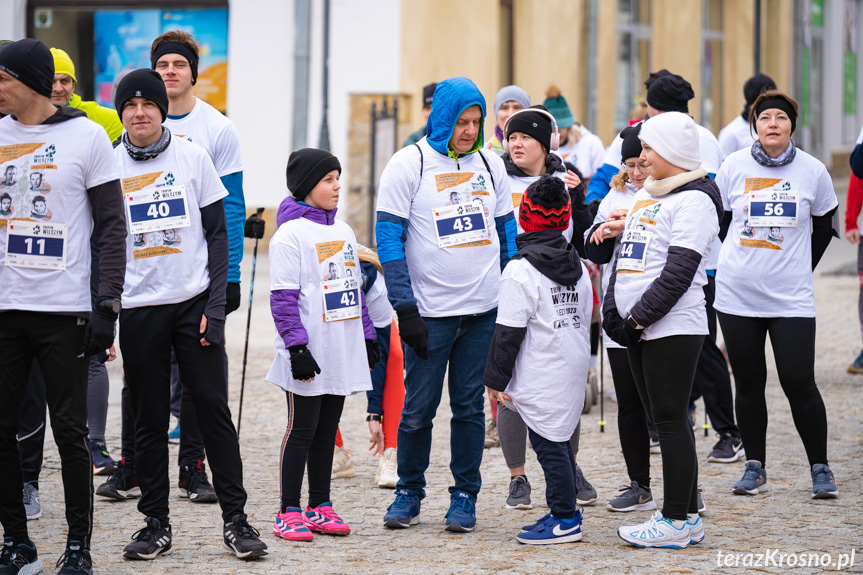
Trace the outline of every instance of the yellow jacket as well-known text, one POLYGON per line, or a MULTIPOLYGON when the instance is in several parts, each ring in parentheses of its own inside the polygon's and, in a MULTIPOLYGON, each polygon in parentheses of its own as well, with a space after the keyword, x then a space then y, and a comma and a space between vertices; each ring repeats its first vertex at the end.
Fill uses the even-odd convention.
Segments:
POLYGON ((115 110, 98 105, 95 101, 84 101, 77 94, 73 94, 70 101, 67 105, 81 110, 86 113, 89 119, 99 124, 104 128, 112 142, 116 141, 122 134, 123 127, 118 114, 115 110))

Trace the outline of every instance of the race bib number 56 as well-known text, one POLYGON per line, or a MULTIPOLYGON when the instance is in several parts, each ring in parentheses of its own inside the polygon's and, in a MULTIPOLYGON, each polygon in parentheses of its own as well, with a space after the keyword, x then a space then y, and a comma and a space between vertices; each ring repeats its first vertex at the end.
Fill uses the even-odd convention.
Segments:
POLYGON ((749 227, 796 227, 798 223, 797 213, 798 201, 798 193, 793 191, 783 191, 766 190, 749 192, 749 227))
POLYGON ((143 190, 130 193, 125 196, 128 213, 129 228, 132 234, 138 234, 187 227, 190 223, 185 186, 180 185, 151 190, 143 190))
POLYGON ((58 270, 66 270, 66 242, 68 228, 67 224, 36 222, 17 220, 10 220, 7 227, 7 250, 5 262, 7 266, 24 268, 58 270))

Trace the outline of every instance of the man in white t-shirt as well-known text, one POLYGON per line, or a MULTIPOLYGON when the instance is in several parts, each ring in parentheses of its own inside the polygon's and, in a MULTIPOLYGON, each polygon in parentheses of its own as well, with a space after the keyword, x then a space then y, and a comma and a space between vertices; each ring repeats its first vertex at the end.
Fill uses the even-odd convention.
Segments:
POLYGON ((440 402, 444 377, 447 370, 452 420, 451 470, 456 484, 450 487, 451 505, 446 517, 446 530, 460 532, 471 531, 475 524, 475 501, 481 485, 480 470, 484 440, 483 391, 482 378, 484 364, 494 330, 497 304, 497 288, 501 270, 515 250, 516 227, 504 163, 494 152, 482 149, 485 100, 473 82, 460 76, 437 83, 426 136, 415 145, 398 150, 382 173, 377 209, 376 237, 390 301, 398 316, 401 339, 405 343, 406 395, 398 436, 398 481, 395 500, 383 519, 388 527, 406 528, 419 522, 420 501, 425 495, 425 474, 429 461, 433 418, 440 402), (465 202, 451 205, 451 190, 463 190, 465 202))
MULTIPOLYGON (((197 81, 200 56, 198 44, 191 34, 180 30, 171 30, 160 35, 153 41, 150 54, 152 68, 160 74, 165 82, 169 103, 165 125, 173 134, 203 147, 211 159, 219 177, 228 194, 223 200, 229 243, 229 254, 226 314, 236 310, 240 304, 240 265, 243 255, 243 230, 246 217, 243 187, 243 169, 238 138, 233 123, 211 105, 195 96, 193 89, 197 81)), ((195 413, 190 405, 188 394, 183 392, 179 372, 175 369, 172 393, 172 411, 180 420, 180 448, 178 457, 181 483, 184 479, 195 484, 196 489, 188 499, 194 502, 211 502, 216 500, 206 474, 196 473, 197 463, 205 459, 203 440, 195 413)))
POLYGON ((114 323, 119 311, 125 268, 124 254, 115 247, 124 241, 125 228, 118 170, 113 162, 111 144, 105 132, 77 109, 56 107, 50 102, 54 70, 53 58, 47 46, 31 38, 7 45, 0 53, 0 114, 6 115, 0 122, 0 157, 14 159, 26 182, 34 168, 47 173, 51 186, 51 221, 29 217, 31 207, 47 214, 44 198, 34 206, 21 186, 6 186, 3 191, 11 197, 11 218, 0 220, 0 382, 0 496, 0 521, 4 529, 4 546, 0 559, 0 572, 39 572, 43 568, 28 534, 26 513, 22 498, 22 470, 16 438, 19 422, 18 408, 34 357, 43 372, 53 432, 61 459, 66 515, 69 528, 60 574, 91 573, 90 541, 93 523, 93 487, 87 423, 88 357, 108 349, 114 341, 114 323), (91 231, 100 247, 98 288, 93 299, 90 290, 91 261, 90 241, 91 231))
POLYGON ((136 467, 141 489, 138 507, 147 524, 124 549, 126 559, 153 559, 172 550, 168 500, 169 495, 167 430, 169 421, 170 364, 172 348, 186 379, 189 395, 200 418, 204 442, 211 456, 217 496, 222 510, 224 542, 241 560, 264 556, 266 547, 249 524, 244 511, 246 500, 238 441, 227 402, 226 378, 224 356, 225 289, 227 274, 227 237, 222 199, 227 195, 208 156, 200 147, 174 137, 162 125, 169 105, 164 82, 154 70, 133 70, 118 84, 114 107, 120 112, 125 131, 114 154, 121 176, 129 227, 125 238, 127 269, 123 294, 126 307, 120 317, 120 344, 135 424, 136 467), (154 245, 135 247, 133 233, 149 232, 154 245))
POLYGON ((743 90, 745 98, 745 105, 741 114, 737 116, 719 132, 717 139, 721 150, 723 160, 733 152, 751 146, 757 136, 751 128, 749 121, 749 114, 750 108, 760 94, 765 90, 776 89, 775 83, 769 76, 759 73, 745 81, 743 90))

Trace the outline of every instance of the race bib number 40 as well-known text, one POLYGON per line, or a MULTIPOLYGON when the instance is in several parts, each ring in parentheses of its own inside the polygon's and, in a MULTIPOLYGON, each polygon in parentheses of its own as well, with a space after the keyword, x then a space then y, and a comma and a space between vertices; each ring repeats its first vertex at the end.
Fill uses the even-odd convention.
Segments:
POLYGON ((329 322, 360 318, 360 305, 359 284, 356 278, 348 277, 321 282, 322 286, 324 313, 324 321, 329 322))
POLYGON ((749 193, 749 227, 796 227, 798 223, 797 213, 798 199, 798 192, 788 191, 763 190, 749 193))
POLYGON ((631 229, 625 231, 621 245, 618 254, 617 267, 618 271, 639 272, 644 272, 645 266, 647 248, 653 233, 648 231, 631 229))
POLYGON ((187 227, 190 223, 185 186, 179 185, 152 190, 142 190, 127 194, 125 198, 130 231, 133 234, 138 234, 187 227))
POLYGON ((483 206, 477 202, 457 204, 434 209, 433 215, 439 248, 444 248, 457 246, 488 239, 485 222, 483 206))
POLYGON ((10 220, 7 227, 7 250, 5 262, 7 266, 24 268, 58 270, 66 270, 66 242, 68 228, 67 224, 36 222, 17 220, 10 220))

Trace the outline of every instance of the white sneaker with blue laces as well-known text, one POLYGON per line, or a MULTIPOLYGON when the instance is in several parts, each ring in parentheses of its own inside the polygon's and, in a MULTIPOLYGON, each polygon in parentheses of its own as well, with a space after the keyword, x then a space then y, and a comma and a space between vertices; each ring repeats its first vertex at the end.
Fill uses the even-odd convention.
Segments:
POLYGON ((676 527, 673 523, 680 523, 664 517, 661 511, 657 510, 649 520, 639 525, 622 526, 617 529, 619 537, 630 544, 640 547, 651 547, 681 549, 687 547, 690 543, 690 526, 686 521, 682 521, 682 526, 676 527))

